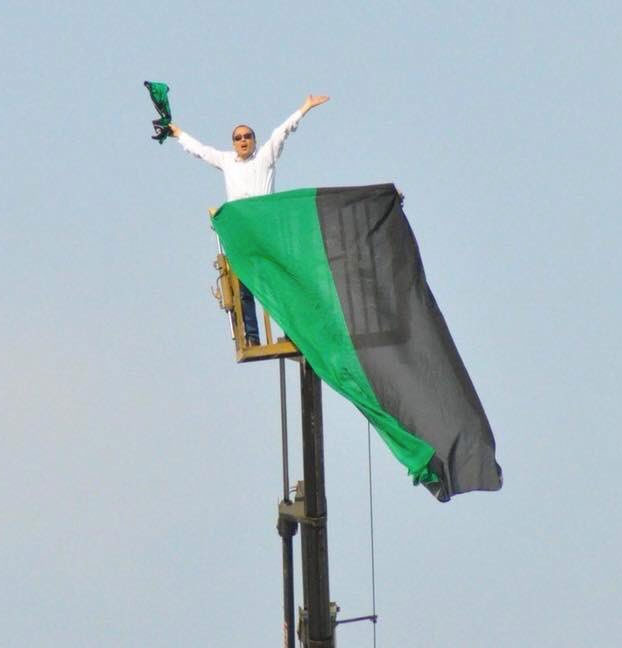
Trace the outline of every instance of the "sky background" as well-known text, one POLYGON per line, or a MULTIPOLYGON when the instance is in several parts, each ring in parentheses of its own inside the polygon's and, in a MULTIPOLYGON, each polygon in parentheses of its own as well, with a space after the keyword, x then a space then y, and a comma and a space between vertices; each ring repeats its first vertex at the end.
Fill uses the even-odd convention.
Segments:
MULTIPOLYGON (((619 646, 622 637, 620 440, 622 184, 621 69, 622 5, 617 2, 288 2, 4 1, 1 9, 0 304, 0 642, 2 648, 279 646, 282 642, 281 546, 275 527, 281 484, 278 362, 236 365, 225 317, 210 294, 216 245, 206 212, 225 198, 220 173, 185 154, 174 140, 160 146, 150 139, 155 112, 142 81, 166 81, 175 122, 206 143, 228 149, 232 125, 247 121, 262 140, 311 93, 331 95, 331 102, 310 112, 288 141, 277 170, 276 189, 394 182, 405 195, 405 210, 419 242, 427 276, 491 422, 506 483, 499 493, 468 493, 441 505, 424 488, 412 486, 402 467, 372 432, 378 625, 377 646, 490 647, 619 646)), ((371 596, 366 422, 353 406, 323 387, 331 593, 344 618, 372 613, 371 596)), ((292 481, 302 478, 297 365, 287 362, 292 481)), ((338 646, 372 646, 371 623, 338 627, 338 646)))

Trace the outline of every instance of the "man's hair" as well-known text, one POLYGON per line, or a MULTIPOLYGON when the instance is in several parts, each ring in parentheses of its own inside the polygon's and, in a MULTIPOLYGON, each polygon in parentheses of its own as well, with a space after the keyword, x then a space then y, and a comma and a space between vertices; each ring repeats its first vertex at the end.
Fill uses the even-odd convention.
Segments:
POLYGON ((253 129, 249 126, 245 124, 239 124, 233 129, 232 134, 232 141, 234 137, 237 129, 243 127, 248 129, 252 133, 253 139, 254 141, 256 138, 255 133, 253 129))

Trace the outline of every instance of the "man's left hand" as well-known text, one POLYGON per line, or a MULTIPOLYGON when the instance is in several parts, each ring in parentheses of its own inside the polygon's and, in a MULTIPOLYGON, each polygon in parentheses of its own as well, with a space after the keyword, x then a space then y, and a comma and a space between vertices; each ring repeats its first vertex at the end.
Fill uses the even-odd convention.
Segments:
POLYGON ((310 94, 306 99, 300 109, 304 116, 310 109, 327 102, 331 97, 323 95, 318 95, 314 96, 310 94))

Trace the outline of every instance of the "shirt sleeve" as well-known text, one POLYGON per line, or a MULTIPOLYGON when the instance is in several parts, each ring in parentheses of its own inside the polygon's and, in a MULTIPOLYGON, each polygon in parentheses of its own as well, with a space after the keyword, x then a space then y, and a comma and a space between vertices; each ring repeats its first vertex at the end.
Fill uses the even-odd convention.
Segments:
POLYGON ((196 157, 205 161, 209 164, 219 169, 222 169, 224 156, 224 152, 203 144, 189 135, 188 133, 182 132, 178 138, 180 144, 185 151, 196 157))
POLYGON ((268 141, 260 148, 259 155, 264 156, 272 166, 278 158, 281 154, 286 140, 290 133, 296 130, 302 117, 302 112, 298 109, 284 122, 273 131, 268 141))

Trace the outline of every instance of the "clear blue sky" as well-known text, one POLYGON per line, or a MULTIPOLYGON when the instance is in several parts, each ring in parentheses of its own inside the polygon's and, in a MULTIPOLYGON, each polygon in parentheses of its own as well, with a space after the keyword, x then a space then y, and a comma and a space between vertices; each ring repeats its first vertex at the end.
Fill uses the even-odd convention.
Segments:
MULTIPOLYGON (((287 143, 277 174, 277 189, 393 182, 406 194, 405 210, 417 236, 430 283, 493 426, 505 481, 502 492, 463 494, 444 506, 411 482, 375 435, 372 444, 375 483, 378 646, 476 647, 616 646, 622 633, 620 481, 621 273, 621 5, 616 2, 191 2, 8 2, 0 19, 3 154, 0 158, 0 514, 0 644, 3 648, 279 646, 282 640, 280 541, 274 528, 281 485, 277 363, 235 366, 225 318, 210 295, 215 247, 205 211, 225 198, 220 173, 184 154, 174 140, 160 147, 149 138, 155 113, 142 83, 145 79, 167 81, 175 121, 204 142, 228 148, 233 124, 250 122, 261 140, 301 103, 306 93, 330 94, 331 102, 311 112, 287 143)), ((350 404, 324 388, 331 592, 346 617, 370 613, 366 423, 350 404)), ((293 479, 301 478, 296 367, 288 363, 293 479)), ((339 627, 339 646, 371 646, 371 628, 365 624, 339 627)))

